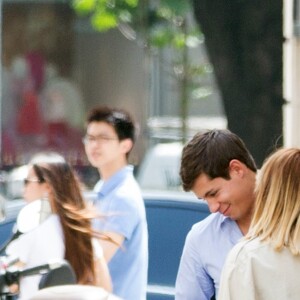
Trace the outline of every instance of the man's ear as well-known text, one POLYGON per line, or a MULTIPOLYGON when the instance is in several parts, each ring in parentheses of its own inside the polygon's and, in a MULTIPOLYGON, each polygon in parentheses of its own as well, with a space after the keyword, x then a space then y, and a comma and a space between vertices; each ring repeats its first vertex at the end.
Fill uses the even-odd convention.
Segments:
POLYGON ((236 159, 234 159, 230 161, 229 166, 229 171, 230 177, 235 176, 233 175, 243 176, 244 174, 245 169, 245 165, 238 160, 236 159))
POLYGON ((121 143, 122 149, 124 154, 126 154, 130 152, 133 146, 133 144, 132 140, 128 138, 129 139, 125 139, 121 141, 121 143))

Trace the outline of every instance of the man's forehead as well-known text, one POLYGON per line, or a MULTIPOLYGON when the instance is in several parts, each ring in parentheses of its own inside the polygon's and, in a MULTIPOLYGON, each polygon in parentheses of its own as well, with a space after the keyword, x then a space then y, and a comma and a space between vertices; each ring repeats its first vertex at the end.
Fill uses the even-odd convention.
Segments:
POLYGON ((114 127, 110 124, 106 122, 102 121, 98 121, 100 122, 91 122, 87 127, 87 133, 95 133, 111 132, 115 132, 115 131, 114 127))
POLYGON ((199 198, 203 198, 205 194, 211 190, 214 184, 214 179, 211 179, 208 175, 204 174, 202 174, 198 176, 194 183, 192 190, 197 196, 199 198))

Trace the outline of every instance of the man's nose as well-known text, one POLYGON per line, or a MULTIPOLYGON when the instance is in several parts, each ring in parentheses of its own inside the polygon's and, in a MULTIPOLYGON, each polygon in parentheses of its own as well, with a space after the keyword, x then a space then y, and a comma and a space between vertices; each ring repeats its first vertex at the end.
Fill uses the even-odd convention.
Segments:
POLYGON ((211 213, 215 213, 219 211, 220 207, 220 203, 218 201, 210 199, 211 200, 207 200, 208 206, 211 213))

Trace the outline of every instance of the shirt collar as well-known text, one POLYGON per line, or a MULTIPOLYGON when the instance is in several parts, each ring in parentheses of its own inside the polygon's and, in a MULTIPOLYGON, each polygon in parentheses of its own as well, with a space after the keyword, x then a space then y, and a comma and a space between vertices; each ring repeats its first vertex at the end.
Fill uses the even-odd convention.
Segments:
POLYGON ((228 217, 221 214, 220 215, 220 227, 222 231, 226 232, 226 234, 230 234, 229 235, 231 242, 235 244, 237 240, 238 240, 243 237, 243 235, 240 229, 235 221, 228 217))
POLYGON ((124 180, 128 175, 133 173, 133 166, 131 165, 127 165, 121 169, 108 179, 109 180, 103 181, 101 180, 100 182, 96 184, 95 189, 99 196, 101 198, 105 197, 108 194, 114 189, 118 186, 118 184, 124 180))

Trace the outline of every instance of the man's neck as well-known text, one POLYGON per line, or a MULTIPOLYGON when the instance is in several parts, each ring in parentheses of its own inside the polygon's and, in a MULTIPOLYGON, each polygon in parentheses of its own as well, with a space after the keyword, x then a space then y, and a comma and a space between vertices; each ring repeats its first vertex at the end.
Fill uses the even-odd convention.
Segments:
POLYGON ((236 222, 241 231, 243 235, 246 235, 248 232, 250 226, 253 213, 253 209, 252 209, 247 216, 240 220, 236 220, 236 222))
POLYGON ((105 181, 107 180, 120 170, 127 166, 128 164, 126 160, 122 160, 120 161, 116 161, 113 163, 102 166, 98 169, 101 179, 105 181))
POLYGON ((250 226, 251 220, 248 221, 244 220, 242 221, 244 222, 236 221, 236 222, 241 231, 244 236, 247 234, 250 226))
POLYGON ((248 207, 248 212, 244 217, 239 220, 236 221, 243 235, 246 235, 248 232, 253 214, 255 201, 254 188, 255 190, 256 175, 257 174, 250 170, 247 174, 248 184, 249 188, 248 189, 248 193, 245 192, 245 200, 250 201, 250 207, 248 207))

